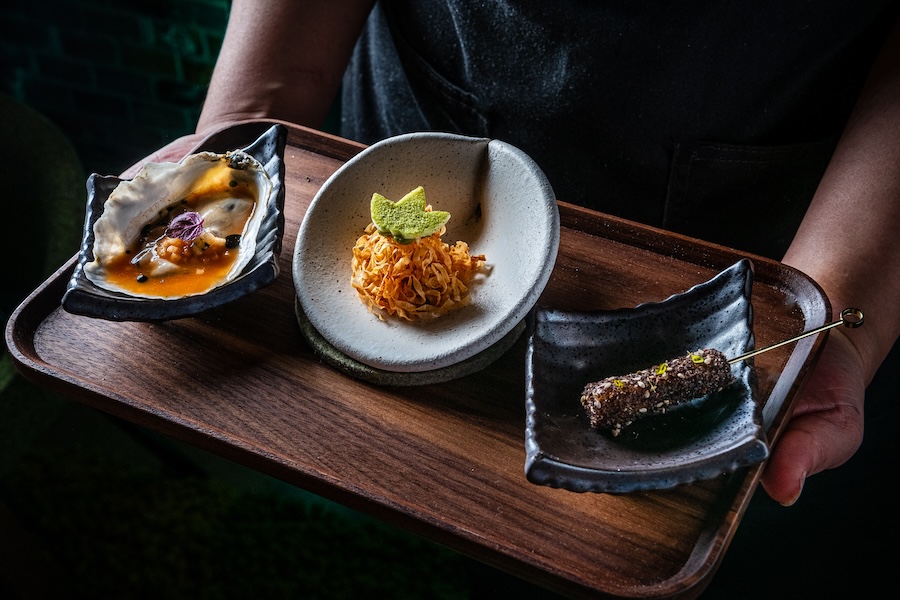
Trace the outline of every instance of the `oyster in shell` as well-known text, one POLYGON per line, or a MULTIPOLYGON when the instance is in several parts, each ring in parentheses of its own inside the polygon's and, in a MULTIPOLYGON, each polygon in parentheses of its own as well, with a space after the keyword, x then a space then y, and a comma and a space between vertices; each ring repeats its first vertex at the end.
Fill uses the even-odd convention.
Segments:
POLYGON ((84 275, 98 287, 136 297, 171 300, 206 293, 236 278, 254 256, 258 233, 273 184, 263 166, 252 156, 240 150, 219 154, 207 151, 190 155, 179 163, 149 163, 133 179, 119 183, 105 202, 102 215, 94 224, 93 259, 84 264, 84 275))

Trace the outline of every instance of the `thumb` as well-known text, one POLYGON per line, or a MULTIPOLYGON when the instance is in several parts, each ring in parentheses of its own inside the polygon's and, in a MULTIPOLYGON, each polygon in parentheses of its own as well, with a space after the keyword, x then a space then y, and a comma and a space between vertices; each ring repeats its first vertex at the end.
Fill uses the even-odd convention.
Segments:
POLYGON ((840 332, 835 332, 828 340, 808 380, 798 394, 795 410, 776 445, 761 477, 761 484, 772 499, 786 506, 793 504, 799 497, 806 478, 824 470, 839 466, 848 460, 860 446, 863 434, 863 410, 865 394, 865 382, 858 354, 850 341, 840 332))
POLYGON ((785 506, 789 506, 795 503, 801 494, 805 481, 812 468, 811 451, 815 446, 815 442, 806 431, 790 429, 783 434, 766 466, 761 478, 761 485, 769 496, 777 502, 785 506))

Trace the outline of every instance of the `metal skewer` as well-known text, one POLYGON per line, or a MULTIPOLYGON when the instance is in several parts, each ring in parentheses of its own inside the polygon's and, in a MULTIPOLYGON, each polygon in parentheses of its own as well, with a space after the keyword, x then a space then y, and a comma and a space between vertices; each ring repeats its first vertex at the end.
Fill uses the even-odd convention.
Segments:
POLYGON ((840 319, 803 333, 791 338, 754 351, 749 352, 729 360, 729 364, 733 364, 737 362, 742 361, 762 353, 796 341, 806 337, 820 333, 839 325, 843 325, 849 328, 856 328, 862 326, 864 319, 864 314, 860 309, 854 308, 846 308, 841 312, 840 319))

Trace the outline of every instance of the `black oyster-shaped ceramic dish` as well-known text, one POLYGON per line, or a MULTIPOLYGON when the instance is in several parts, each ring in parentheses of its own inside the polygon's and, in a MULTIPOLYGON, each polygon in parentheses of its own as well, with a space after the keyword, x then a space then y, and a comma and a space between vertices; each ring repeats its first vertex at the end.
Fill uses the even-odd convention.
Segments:
POLYGON ((117 321, 161 321, 191 316, 235 300, 274 282, 279 273, 278 259, 284 230, 284 203, 285 199, 283 155, 288 131, 282 124, 246 123, 215 134, 202 143, 193 153, 208 151, 220 154, 238 149, 241 143, 253 142, 240 150, 258 160, 272 183, 272 189, 264 208, 265 212, 259 228, 253 257, 235 278, 222 285, 202 294, 172 299, 142 298, 102 288, 90 280, 85 273, 85 265, 93 260, 94 225, 103 213, 106 200, 122 180, 117 177, 92 174, 87 183, 88 196, 83 241, 78 261, 62 301, 63 308, 70 313, 117 321))
POLYGON ((666 489, 682 484, 714 478, 767 459, 768 449, 756 400, 754 370, 744 361, 731 365, 737 381, 724 390, 687 403, 662 415, 645 416, 616 436, 591 428, 579 399, 585 383, 639 370, 696 349, 715 348, 733 358, 753 349, 751 292, 752 264, 743 259, 709 281, 662 301, 614 311, 574 312, 540 309, 532 315, 528 350, 526 400, 526 476, 531 482, 578 492, 624 493, 643 490, 666 489))

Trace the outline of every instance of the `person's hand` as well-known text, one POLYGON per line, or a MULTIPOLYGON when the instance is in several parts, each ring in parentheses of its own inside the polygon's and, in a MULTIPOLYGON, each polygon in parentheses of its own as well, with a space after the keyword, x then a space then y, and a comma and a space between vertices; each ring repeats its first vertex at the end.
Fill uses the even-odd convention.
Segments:
POLYGON ((793 504, 799 497, 806 478, 827 469, 838 467, 848 460, 860 446, 863 435, 863 414, 866 382, 861 357, 845 333, 838 328, 831 331, 817 363, 798 395, 794 412, 777 442, 761 477, 761 484, 771 498, 785 506, 793 504))
POLYGON ((178 138, 139 161, 124 171, 120 176, 123 179, 130 179, 134 177, 145 163, 152 162, 158 163, 163 162, 178 162, 199 144, 203 140, 205 136, 195 133, 178 138))

